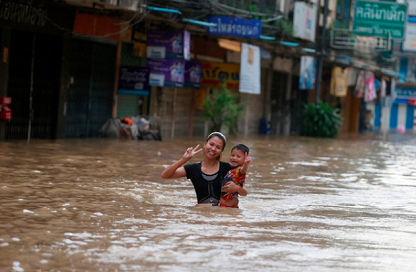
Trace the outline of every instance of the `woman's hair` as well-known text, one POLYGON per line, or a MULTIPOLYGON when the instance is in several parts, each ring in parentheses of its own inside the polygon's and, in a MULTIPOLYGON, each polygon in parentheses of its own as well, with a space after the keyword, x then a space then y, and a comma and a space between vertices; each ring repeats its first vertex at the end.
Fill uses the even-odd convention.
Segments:
POLYGON ((220 132, 211 132, 213 133, 209 134, 206 140, 207 143, 208 141, 208 140, 215 136, 221 139, 223 143, 223 146, 222 151, 223 151, 226 145, 226 137, 220 132))

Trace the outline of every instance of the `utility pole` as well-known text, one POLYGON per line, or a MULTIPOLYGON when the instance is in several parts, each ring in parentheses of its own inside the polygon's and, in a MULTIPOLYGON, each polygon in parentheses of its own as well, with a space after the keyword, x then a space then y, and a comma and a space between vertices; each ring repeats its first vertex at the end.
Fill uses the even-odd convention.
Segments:
MULTIPOLYGON (((329 0, 324 0, 324 4, 323 25, 320 37, 320 42, 318 46, 317 47, 316 54, 317 52, 318 69, 316 77, 316 82, 315 86, 316 90, 316 94, 315 103, 318 103, 320 96, 321 82, 323 66, 323 55, 325 51, 326 29, 328 10, 328 4, 329 0)), ((320 1, 318 1, 318 22, 317 26, 319 29, 320 9, 320 1)))

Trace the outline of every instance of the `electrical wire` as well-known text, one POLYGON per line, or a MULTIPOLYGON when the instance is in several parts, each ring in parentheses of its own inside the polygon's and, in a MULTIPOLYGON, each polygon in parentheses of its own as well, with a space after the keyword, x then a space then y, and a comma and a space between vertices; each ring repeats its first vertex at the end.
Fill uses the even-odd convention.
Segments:
MULTIPOLYGON (((172 15, 162 17, 169 22, 177 22, 182 23, 182 18, 187 17, 185 18, 196 20, 206 20, 208 16, 212 14, 213 9, 219 10, 227 15, 231 15, 236 16, 236 12, 242 14, 255 16, 253 15, 271 16, 263 13, 250 12, 242 9, 234 8, 224 4, 219 4, 212 0, 202 2, 200 1, 192 1, 170 0, 168 6, 185 12, 184 16, 172 15), (189 6, 196 5, 201 8, 199 10, 187 8, 179 5, 186 4, 189 6), (188 16, 191 14, 185 14, 190 10, 193 16, 188 16)), ((97 36, 97 37, 108 38, 108 37, 120 34, 143 21, 147 15, 152 11, 145 9, 146 5, 142 6, 146 11, 142 13, 139 8, 126 20, 122 20, 121 22, 117 22, 116 25, 125 25, 120 31, 108 33, 104 35, 97 36)), ((58 30, 78 36, 90 37, 91 36, 73 32, 73 30, 64 28, 53 21, 50 17, 46 16, 46 20, 58 30)), ((263 24, 264 33, 262 34, 270 35, 283 33, 281 27, 272 26, 268 24, 263 24)), ((269 18, 261 20, 264 23, 276 21, 281 19, 283 15, 279 15, 269 18)), ((157 1, 148 1, 147 5, 152 4, 156 4, 157 1)), ((31 5, 30 1, 26 1, 27 5, 31 5)), ((37 9, 33 11, 39 13, 37 9)))

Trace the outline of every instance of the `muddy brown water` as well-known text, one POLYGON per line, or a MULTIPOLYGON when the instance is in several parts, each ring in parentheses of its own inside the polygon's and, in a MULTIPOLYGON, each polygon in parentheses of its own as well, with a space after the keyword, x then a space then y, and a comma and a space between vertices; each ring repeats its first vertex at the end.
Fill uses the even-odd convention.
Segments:
MULTIPOLYGON (((385 141, 375 136, 322 139, 295 137, 257 137, 230 139, 222 159, 227 161, 231 145, 241 141, 250 147, 252 159, 246 182, 249 195, 240 199, 240 210, 214 207, 195 207, 196 199, 191 182, 184 178, 175 180, 162 180, 159 175, 165 166, 180 158, 187 147, 203 143, 203 138, 165 139, 161 142, 97 139, 19 142, 0 142, 0 271, 218 271, 223 270, 246 271, 415 271, 416 260, 416 136, 394 135, 385 141)), ((201 159, 201 155, 192 161, 201 159)))

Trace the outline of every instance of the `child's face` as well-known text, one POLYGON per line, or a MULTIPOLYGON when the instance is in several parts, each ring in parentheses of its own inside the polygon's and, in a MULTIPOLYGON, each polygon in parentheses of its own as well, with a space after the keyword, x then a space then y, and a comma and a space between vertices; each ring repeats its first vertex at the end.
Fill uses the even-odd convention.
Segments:
POLYGON ((243 165, 245 159, 245 155, 243 151, 236 149, 235 149, 231 151, 230 159, 230 163, 232 167, 235 167, 243 165))

